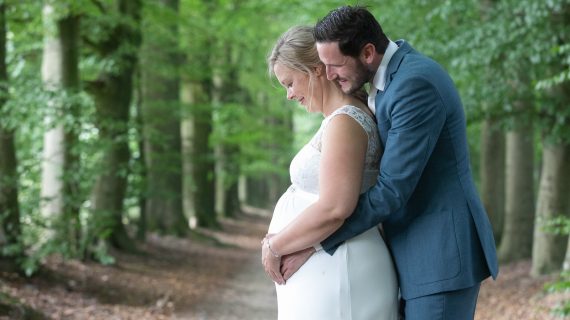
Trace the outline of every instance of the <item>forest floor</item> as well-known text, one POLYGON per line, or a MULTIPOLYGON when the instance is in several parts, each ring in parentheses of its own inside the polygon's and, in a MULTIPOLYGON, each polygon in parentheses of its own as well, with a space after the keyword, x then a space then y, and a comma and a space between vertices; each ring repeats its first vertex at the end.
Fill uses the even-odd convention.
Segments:
MULTIPOLYGON (((269 218, 252 213, 243 215, 236 219, 224 219, 220 231, 200 231, 208 241, 151 236, 141 250, 141 254, 114 253, 117 263, 107 266, 89 262, 67 261, 56 258, 48 258, 42 271, 32 278, 26 278, 4 268, 0 272, 0 319, 137 319, 257 320, 276 319, 276 305, 273 284, 266 278, 260 263, 259 251, 260 241, 267 228, 269 218)), ((498 281, 486 280, 482 286, 475 319, 480 320, 536 319, 545 320, 562 319, 553 315, 550 310, 570 298, 570 293, 547 294, 543 289, 545 284, 553 281, 555 277, 532 278, 528 275, 531 263, 527 261, 513 264, 502 265, 498 281)))

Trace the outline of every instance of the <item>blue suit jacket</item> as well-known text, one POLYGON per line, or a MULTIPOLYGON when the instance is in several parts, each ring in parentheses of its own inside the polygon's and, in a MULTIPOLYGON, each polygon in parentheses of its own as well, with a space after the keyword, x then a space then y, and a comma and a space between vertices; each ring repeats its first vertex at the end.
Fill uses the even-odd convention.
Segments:
POLYGON ((331 254, 343 242, 383 222, 388 245, 394 258, 399 278, 402 296, 406 299, 473 286, 491 275, 495 278, 499 272, 495 244, 490 223, 477 193, 470 170, 465 118, 459 95, 450 77, 442 67, 432 60, 416 51, 406 41, 400 40, 398 49, 388 65, 385 90, 378 93, 375 103, 378 128, 384 148, 384 152, 376 185, 361 196, 354 212, 345 222, 343 226, 321 244, 331 254))

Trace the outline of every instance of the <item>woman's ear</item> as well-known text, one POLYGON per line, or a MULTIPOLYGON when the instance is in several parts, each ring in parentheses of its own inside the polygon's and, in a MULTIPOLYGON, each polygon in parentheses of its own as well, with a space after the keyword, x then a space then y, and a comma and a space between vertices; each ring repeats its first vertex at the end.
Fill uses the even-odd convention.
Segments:
POLYGON ((320 76, 325 73, 324 72, 325 66, 322 64, 319 65, 315 67, 314 68, 314 72, 315 76, 320 76))

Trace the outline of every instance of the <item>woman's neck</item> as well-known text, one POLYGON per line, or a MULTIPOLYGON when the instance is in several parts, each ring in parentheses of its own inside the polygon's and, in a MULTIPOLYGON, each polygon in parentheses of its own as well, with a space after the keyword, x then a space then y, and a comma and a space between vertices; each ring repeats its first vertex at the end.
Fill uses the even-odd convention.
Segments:
POLYGON ((322 108, 322 112, 325 118, 330 115, 335 111, 340 108, 346 105, 352 105, 359 106, 358 101, 356 98, 343 92, 334 82, 328 81, 327 82, 326 90, 323 90, 322 108))
POLYGON ((327 117, 340 108, 347 105, 352 105, 356 107, 361 108, 364 106, 362 102, 355 97, 349 94, 344 93, 334 82, 328 81, 329 85, 326 90, 323 90, 323 108, 322 110, 323 116, 327 117))

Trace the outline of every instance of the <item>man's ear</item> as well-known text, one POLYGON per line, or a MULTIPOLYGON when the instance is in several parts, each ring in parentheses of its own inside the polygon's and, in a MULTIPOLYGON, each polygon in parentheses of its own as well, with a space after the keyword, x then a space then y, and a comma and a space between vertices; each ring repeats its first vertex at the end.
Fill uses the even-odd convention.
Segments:
POLYGON ((376 50, 374 45, 371 43, 367 43, 361 50, 360 57, 361 61, 367 64, 368 64, 372 63, 376 54, 376 50))

